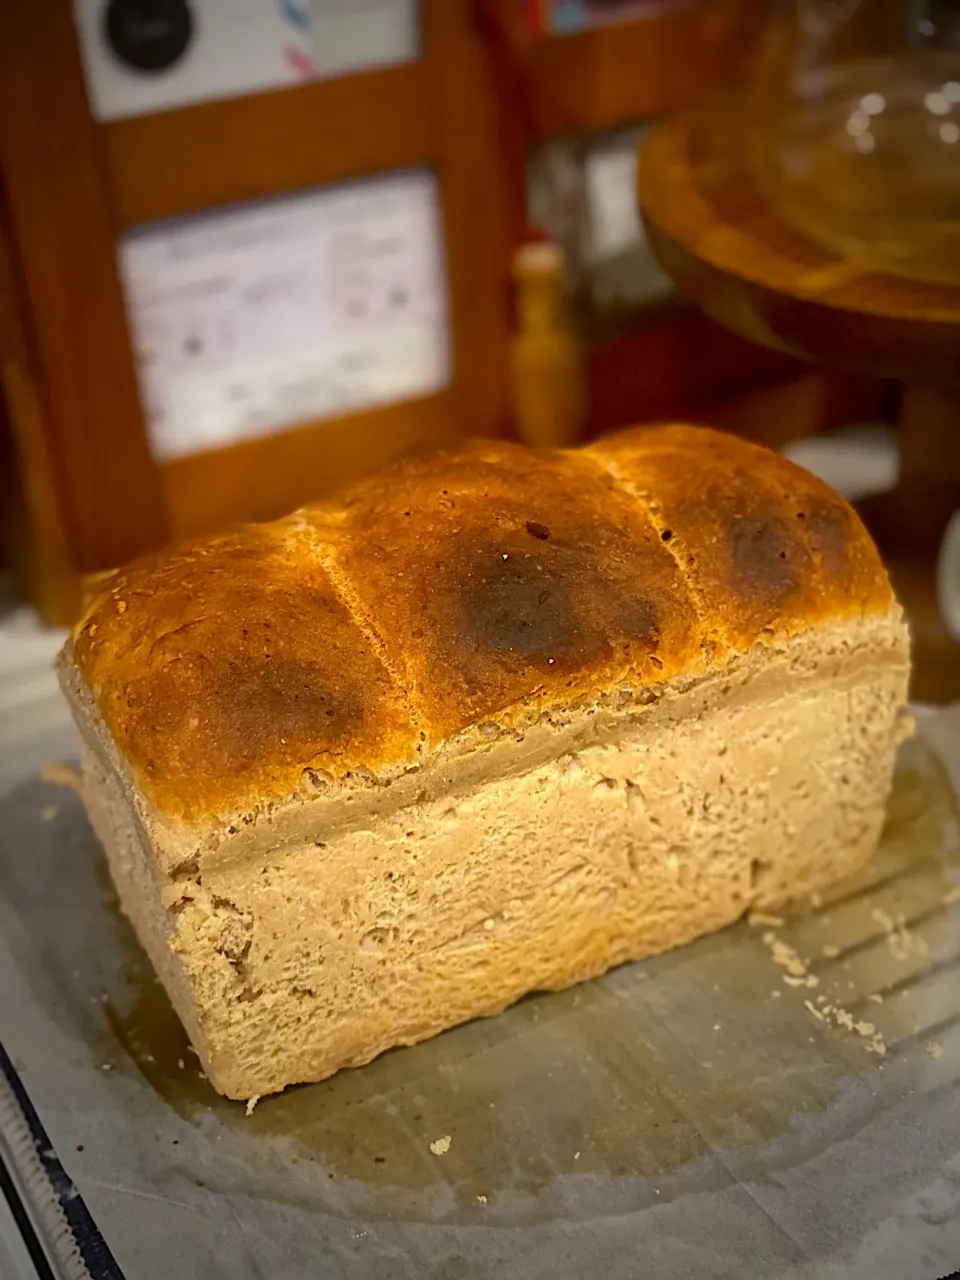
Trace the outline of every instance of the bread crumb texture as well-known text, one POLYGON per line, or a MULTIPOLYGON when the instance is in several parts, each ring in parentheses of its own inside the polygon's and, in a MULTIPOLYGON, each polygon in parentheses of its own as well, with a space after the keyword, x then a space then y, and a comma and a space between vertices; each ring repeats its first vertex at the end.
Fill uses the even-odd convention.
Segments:
POLYGON ((511 717, 518 720, 626 685, 640 690, 719 669, 733 657, 821 623, 888 611, 892 593, 876 551, 854 511, 819 480, 767 450, 707 429, 667 426, 631 430, 576 452, 536 452, 503 442, 476 442, 460 450, 400 462, 331 502, 268 525, 251 525, 152 555, 103 578, 61 661, 77 667, 92 691, 99 713, 154 813, 187 826, 233 816, 321 781, 410 769, 466 730, 511 717))

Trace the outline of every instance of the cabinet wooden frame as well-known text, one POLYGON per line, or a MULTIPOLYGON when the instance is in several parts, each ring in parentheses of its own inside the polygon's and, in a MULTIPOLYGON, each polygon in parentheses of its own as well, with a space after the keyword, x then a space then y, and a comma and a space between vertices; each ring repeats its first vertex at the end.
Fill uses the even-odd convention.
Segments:
POLYGON ((398 449, 504 428, 506 422, 509 321, 506 218, 498 165, 495 107, 484 48, 473 23, 471 0, 422 0, 422 57, 410 64, 100 124, 90 115, 70 0, 6 0, 0 7, 0 178, 24 321, 36 359, 27 371, 14 351, 19 376, 37 380, 50 473, 77 572, 100 570, 178 535, 237 518, 265 518, 361 472, 398 449), (116 257, 118 239, 128 227, 157 219, 411 167, 429 167, 439 181, 454 376, 449 387, 434 395, 349 417, 307 425, 234 446, 158 465, 148 446, 116 257))
POLYGON ((767 7, 767 0, 705 0, 662 13, 598 25, 572 34, 543 36, 524 42, 522 54, 529 101, 530 127, 537 142, 558 136, 602 130, 655 118, 682 107, 711 87, 741 74, 753 50, 767 7))

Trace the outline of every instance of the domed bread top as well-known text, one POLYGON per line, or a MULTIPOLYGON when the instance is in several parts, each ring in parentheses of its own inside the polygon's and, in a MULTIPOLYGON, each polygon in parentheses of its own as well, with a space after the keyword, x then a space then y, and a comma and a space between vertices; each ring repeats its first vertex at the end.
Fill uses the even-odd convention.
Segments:
POLYGON ((718 432, 683 426, 634 429, 575 452, 536 452, 503 442, 474 442, 456 452, 400 461, 336 499, 268 525, 250 525, 154 554, 105 577, 61 658, 65 668, 75 662, 108 729, 151 807, 168 820, 200 824, 295 794, 311 770, 338 779, 358 772, 384 776, 425 761, 446 741, 487 722, 515 722, 627 687, 638 690, 704 674, 754 647, 825 622, 888 610, 894 599, 877 551, 853 510, 821 482, 773 453, 718 432))

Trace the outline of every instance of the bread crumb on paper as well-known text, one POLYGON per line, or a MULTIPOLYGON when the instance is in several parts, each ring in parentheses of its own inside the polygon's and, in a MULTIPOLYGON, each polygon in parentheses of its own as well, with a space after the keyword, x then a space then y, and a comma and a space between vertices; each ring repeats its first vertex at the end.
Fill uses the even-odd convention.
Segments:
POLYGON ((55 805, 45 805, 40 812, 40 820, 46 823, 52 822, 58 816, 59 810, 59 806, 55 805))
POLYGON ((765 926, 773 928, 778 927, 782 927, 784 923, 783 917, 762 912, 763 911, 751 911, 748 915, 747 919, 749 924, 756 927, 765 926))
POLYGON ((873 908, 872 917, 883 929, 886 935, 887 947, 892 957, 899 961, 905 961, 914 955, 927 955, 929 949, 924 939, 918 935, 910 932, 905 922, 905 918, 902 914, 894 918, 880 908, 873 908))
POLYGON ((762 936, 762 941, 769 949, 774 963, 785 969, 789 976, 799 978, 808 978, 807 966, 796 951, 771 931, 767 931, 762 936))
POLYGON ((49 761, 43 765, 41 772, 41 778, 44 782, 65 787, 79 795, 82 791, 82 776, 77 769, 63 762, 57 761, 49 761))
POLYGON ((831 1013, 837 1025, 843 1029, 849 1031, 854 1030, 854 1020, 850 1012, 841 1006, 831 1006, 827 1005, 824 1012, 831 1013))
POLYGON ((840 948, 835 944, 828 943, 823 945, 821 949, 824 956, 828 958, 836 958, 840 952, 840 948))
POLYGON ((431 1152, 438 1157, 444 1155, 449 1151, 452 1140, 451 1135, 444 1135, 429 1143, 431 1152))
POLYGON ((487 1196, 483 1194, 478 1194, 476 1198, 478 1202, 482 1204, 486 1204, 488 1200, 487 1196))
POLYGON ((868 1041, 866 1048, 870 1052, 883 1057, 886 1053, 886 1046, 882 1036, 873 1022, 857 1019, 842 1005, 829 1002, 823 994, 817 996, 815 1003, 808 999, 804 1001, 805 1008, 818 1022, 832 1024, 843 1030, 851 1032, 868 1041))
POLYGON ((245 1112, 247 1117, 251 1116, 257 1105, 260 1099, 260 1095, 254 1095, 247 1100, 245 1112))
POLYGON ((940 1058, 944 1052, 941 1044, 935 1040, 931 1040, 925 1045, 925 1049, 929 1056, 936 1060, 940 1058))

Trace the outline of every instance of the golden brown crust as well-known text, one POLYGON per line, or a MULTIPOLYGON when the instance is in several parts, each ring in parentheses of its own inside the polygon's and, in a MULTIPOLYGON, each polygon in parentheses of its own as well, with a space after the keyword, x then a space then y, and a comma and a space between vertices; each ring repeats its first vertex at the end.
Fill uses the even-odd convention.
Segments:
POLYGON ((795 633, 814 623, 888 609, 894 598, 876 547, 853 509, 820 480, 777 454, 738 438, 704 428, 680 425, 634 429, 601 441, 587 450, 648 507, 703 605, 709 643, 717 656, 741 653, 766 636, 795 633))
POLYGON ((112 576, 74 635, 74 657, 92 690, 103 719, 153 807, 165 815, 189 821, 254 805, 298 790, 308 769, 341 775, 354 769, 379 767, 382 760, 416 760, 416 738, 405 704, 333 587, 315 551, 313 537, 289 520, 269 526, 250 526, 146 558, 112 576))
POLYGON ((267 526, 248 527, 153 556, 109 577, 74 635, 72 654, 149 803, 167 818, 200 823, 296 793, 306 770, 334 775, 402 766, 456 733, 523 708, 560 706, 626 684, 643 687, 706 669, 763 641, 822 622, 888 609, 892 594, 875 548, 852 510, 820 482, 772 453, 719 433, 679 426, 635 429, 576 453, 537 453, 508 444, 478 442, 456 453, 404 461, 350 491, 343 500, 267 526))
POLYGON ((351 491, 344 504, 343 537, 334 545, 334 558, 383 642, 388 660, 410 695, 429 746, 531 699, 554 705, 628 680, 645 686, 694 667, 702 655, 697 615, 674 561, 642 509, 616 486, 611 477, 579 455, 539 454, 512 444, 475 443, 460 451, 391 468, 351 491))

